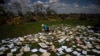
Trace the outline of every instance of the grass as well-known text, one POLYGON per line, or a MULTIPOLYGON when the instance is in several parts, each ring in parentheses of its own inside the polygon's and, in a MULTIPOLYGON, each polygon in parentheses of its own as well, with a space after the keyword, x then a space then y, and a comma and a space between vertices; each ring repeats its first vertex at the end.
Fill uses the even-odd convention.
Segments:
POLYGON ((87 21, 73 20, 58 20, 56 21, 41 21, 28 23, 17 25, 4 25, 0 26, 0 40, 3 39, 8 38, 12 38, 22 36, 29 34, 33 34, 36 33, 41 32, 41 24, 48 24, 49 26, 52 25, 65 24, 78 25, 92 25, 97 24, 100 22, 98 21, 87 21))

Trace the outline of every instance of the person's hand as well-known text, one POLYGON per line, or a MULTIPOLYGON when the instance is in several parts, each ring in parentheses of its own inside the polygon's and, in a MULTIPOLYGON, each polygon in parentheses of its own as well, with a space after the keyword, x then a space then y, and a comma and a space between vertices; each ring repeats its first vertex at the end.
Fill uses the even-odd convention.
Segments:
POLYGON ((41 30, 44 31, 44 29, 41 30))

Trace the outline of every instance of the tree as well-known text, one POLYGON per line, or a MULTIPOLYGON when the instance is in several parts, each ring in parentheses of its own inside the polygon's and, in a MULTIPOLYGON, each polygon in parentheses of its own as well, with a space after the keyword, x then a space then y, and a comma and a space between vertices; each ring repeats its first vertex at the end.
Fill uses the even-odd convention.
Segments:
POLYGON ((48 15, 56 14, 55 10, 54 10, 49 7, 48 7, 46 11, 47 12, 47 16, 48 15))
POLYGON ((51 8, 51 7, 45 4, 42 3, 44 2, 38 1, 35 3, 34 4, 34 12, 36 15, 47 14, 47 15, 56 14, 56 12, 52 9, 51 8))
POLYGON ((4 0, 0 0, 0 15, 3 15, 5 13, 4 6, 5 3, 4 0))
POLYGON ((41 14, 43 10, 43 2, 39 1, 37 1, 34 5, 34 12, 37 14, 35 15, 40 14, 41 14))
POLYGON ((19 16, 20 15, 22 14, 21 10, 21 6, 19 2, 14 2, 13 4, 16 8, 19 16))
POLYGON ((0 24, 5 24, 5 19, 6 21, 5 17, 5 13, 6 14, 5 12, 4 5, 5 4, 4 0, 0 0, 0 24))
POLYGON ((0 4, 4 4, 5 3, 4 0, 0 0, 0 4))

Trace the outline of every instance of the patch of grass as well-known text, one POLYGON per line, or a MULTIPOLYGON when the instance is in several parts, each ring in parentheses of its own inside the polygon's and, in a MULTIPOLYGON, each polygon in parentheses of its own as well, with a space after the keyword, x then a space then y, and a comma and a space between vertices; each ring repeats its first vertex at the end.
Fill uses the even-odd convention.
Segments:
POLYGON ((29 34, 33 34, 36 33, 41 32, 41 27, 42 29, 41 24, 46 24, 50 26, 51 25, 65 24, 78 25, 93 25, 99 23, 99 21, 83 21, 77 20, 71 19, 73 20, 64 20, 50 21, 41 21, 28 23, 17 25, 4 25, 0 26, 0 40, 3 39, 8 38, 12 38, 22 36, 29 34))

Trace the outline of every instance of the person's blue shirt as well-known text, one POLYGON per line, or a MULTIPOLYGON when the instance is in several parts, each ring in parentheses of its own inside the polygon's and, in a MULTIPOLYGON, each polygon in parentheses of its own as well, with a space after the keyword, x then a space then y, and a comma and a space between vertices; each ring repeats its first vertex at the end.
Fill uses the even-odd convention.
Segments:
POLYGON ((43 27, 45 31, 49 30, 49 29, 48 25, 44 25, 44 27, 43 27))

